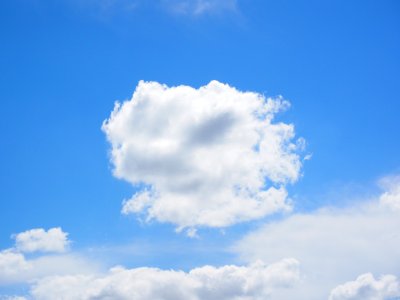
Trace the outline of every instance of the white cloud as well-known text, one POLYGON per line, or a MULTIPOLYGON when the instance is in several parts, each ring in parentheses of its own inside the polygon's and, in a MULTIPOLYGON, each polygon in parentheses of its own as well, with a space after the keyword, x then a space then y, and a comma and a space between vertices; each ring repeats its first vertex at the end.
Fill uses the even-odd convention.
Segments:
POLYGON ((87 259, 75 254, 51 255, 45 255, 32 259, 28 259, 21 253, 15 252, 15 249, 8 249, 0 252, 0 286, 22 283, 27 283, 48 276, 73 274, 90 273, 97 271, 98 267, 87 259))
POLYGON ((290 124, 272 122, 276 113, 287 108, 289 103, 280 98, 274 99, 268 98, 256 93, 239 91, 225 84, 214 81, 198 89, 187 86, 170 87, 154 82, 145 82, 141 81, 134 92, 132 99, 121 104, 117 103, 109 119, 105 121, 102 128, 112 146, 111 159, 114 166, 114 175, 135 185, 148 187, 139 191, 129 200, 124 202, 122 213, 142 213, 149 219, 177 224, 179 228, 199 226, 222 227, 244 221, 260 218, 272 213, 290 209, 287 199, 286 184, 296 181, 300 177, 301 161, 298 152, 305 142, 301 139, 294 141, 294 127, 290 124))
POLYGON ((387 191, 385 192, 381 195, 380 200, 381 205, 388 208, 396 211, 400 211, 400 176, 388 176, 381 179, 380 182, 381 187, 387 191))
POLYGON ((370 272, 365 274, 361 275, 354 281, 351 281, 336 287, 337 288, 333 289, 330 295, 329 300, 389 300, 400 299, 400 282, 395 276, 391 275, 387 275, 383 276, 377 281, 370 272))
POLYGON ((248 300, 268 299, 277 290, 284 289, 296 283, 299 279, 299 270, 298 261, 291 259, 285 259, 275 264, 267 266, 260 262, 244 267, 231 265, 218 268, 207 266, 194 269, 188 272, 147 268, 125 269, 120 267, 114 268, 105 276, 63 276, 51 277, 41 280, 33 287, 31 292, 35 299, 39 300, 56 299, 82 300, 97 299, 122 299, 149 300, 159 299, 168 300, 198 300, 202 299, 213 300, 235 299, 240 300, 248 300))
POLYGON ((227 265, 220 267, 206 266, 193 269, 187 272, 144 267, 132 269, 126 269, 122 267, 114 267, 106 274, 100 273, 98 268, 87 259, 75 254, 42 254, 30 258, 17 250, 19 249, 15 247, 0 252, 0 287, 18 284, 27 284, 31 287, 28 295, 12 296, 0 295, 0 299, 14 300, 31 299, 41 300, 50 299, 82 300, 87 299, 130 299, 141 300, 166 299, 177 300, 198 300, 202 299, 217 300, 231 299, 244 300, 268 299, 277 292, 288 288, 298 282, 300 277, 299 262, 294 259, 287 258, 273 264, 267 265, 261 261, 245 266, 227 265))
POLYGON ((192 15, 198 16, 199 15, 229 11, 233 12, 237 11, 237 0, 161 0, 165 7, 172 12, 177 14, 192 15))
POLYGON ((262 259, 268 263, 284 257, 294 257, 301 262, 305 280, 296 288, 281 294, 275 299, 306 299, 313 300, 328 298, 330 289, 351 278, 355 278, 360 274, 371 272, 375 274, 399 274, 400 266, 400 257, 399 253, 400 245, 400 217, 398 212, 382 207, 378 201, 381 197, 370 203, 357 205, 351 208, 333 209, 324 209, 314 212, 293 215, 280 221, 272 222, 249 234, 236 244, 234 249, 246 261, 251 261, 255 259, 262 259))
POLYGON ((24 276, 28 272, 32 271, 32 265, 26 261, 24 255, 20 253, 15 252, 9 249, 10 250, 4 250, 0 252, 0 285, 10 283, 18 280, 19 277, 24 276))
POLYGON ((91 273, 95 272, 98 268, 95 264, 84 258, 79 255, 73 254, 58 254, 58 253, 67 251, 69 242, 67 238, 67 233, 63 232, 60 228, 53 228, 46 231, 43 229, 33 229, 14 235, 15 241, 15 247, 0 251, 0 286, 12 284, 25 283, 48 276, 72 274, 91 273), (38 252, 42 252, 42 254, 34 257, 26 257, 24 253, 38 252), (57 254, 48 254, 48 252, 54 252, 57 254))
POLYGON ((33 229, 14 235, 16 247, 17 250, 23 252, 62 252, 66 251, 69 244, 70 243, 67 238, 68 233, 62 231, 62 229, 58 227, 59 228, 52 228, 47 231, 41 228, 33 229))

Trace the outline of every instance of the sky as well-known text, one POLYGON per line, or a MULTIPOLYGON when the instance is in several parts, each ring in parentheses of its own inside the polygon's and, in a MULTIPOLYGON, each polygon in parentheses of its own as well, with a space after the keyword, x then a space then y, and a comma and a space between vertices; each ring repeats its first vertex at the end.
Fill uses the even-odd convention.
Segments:
POLYGON ((400 103, 398 93, 400 82, 400 4, 394 0, 337 1, 185 0, 56 0, 13 0, 0 3, 0 73, 2 146, 0 150, 0 299, 156 299, 171 300, 224 299, 247 300, 270 299, 400 299, 400 236, 397 229, 400 225, 400 103))

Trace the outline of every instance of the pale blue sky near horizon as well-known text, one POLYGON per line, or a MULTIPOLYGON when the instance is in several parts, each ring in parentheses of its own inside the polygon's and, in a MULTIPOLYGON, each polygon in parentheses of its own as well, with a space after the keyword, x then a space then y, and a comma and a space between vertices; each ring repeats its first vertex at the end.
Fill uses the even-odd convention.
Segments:
POLYGON ((298 211, 310 211, 326 205, 345 205, 344 201, 361 190, 367 194, 376 192, 375 180, 387 174, 398 173, 400 169, 400 103, 399 99, 400 75, 400 3, 396 1, 283 1, 239 0, 236 11, 222 11, 200 15, 174 14, 161 5, 138 2, 138 6, 127 8, 128 1, 116 1, 105 9, 89 1, 84 4, 77 1, 13 0, 0 3, 0 61, 2 145, 0 149, 1 168, 0 175, 0 245, 2 250, 13 245, 9 235, 33 228, 61 227, 70 234, 74 248, 94 253, 101 258, 101 251, 127 252, 126 248, 115 250, 116 245, 148 245, 149 249, 161 247, 164 251, 144 256, 121 255, 122 262, 132 266, 149 265, 164 267, 189 268, 207 263, 218 264, 228 263, 233 259, 222 250, 249 229, 258 226, 259 221, 234 226, 222 234, 216 229, 200 229, 200 239, 190 239, 174 232, 174 226, 156 223, 141 224, 132 216, 124 216, 120 214, 122 200, 130 197, 134 191, 131 185, 113 177, 108 155, 110 147, 101 128, 102 122, 109 117, 116 99, 122 101, 130 98, 139 80, 156 81, 172 86, 184 84, 199 87, 215 79, 242 90, 254 91, 270 96, 281 95, 293 104, 289 110, 280 114, 278 119, 295 124, 297 134, 307 140, 306 153, 312 153, 312 158, 304 163, 303 177, 288 189, 298 211))

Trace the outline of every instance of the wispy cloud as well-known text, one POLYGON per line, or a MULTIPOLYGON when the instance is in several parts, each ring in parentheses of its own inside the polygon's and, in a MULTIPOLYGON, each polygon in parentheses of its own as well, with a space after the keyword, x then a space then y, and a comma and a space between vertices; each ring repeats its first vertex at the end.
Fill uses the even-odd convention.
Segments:
POLYGON ((235 0, 161 0, 161 2, 166 9, 173 13, 178 14, 186 15, 197 16, 208 14, 215 14, 227 12, 235 12, 238 10, 237 1, 235 0))
POLYGON ((16 242, 14 247, 6 249, 0 251, 0 286, 10 284, 31 282, 35 280, 46 276, 92 272, 98 268, 88 260, 78 255, 71 253, 59 253, 68 251, 69 240, 67 238, 67 233, 63 232, 61 228, 52 228, 47 231, 41 228, 33 229, 14 235, 16 242), (33 257, 29 257, 33 252, 37 252, 33 257))
POLYGON ((103 15, 115 14, 116 13, 130 13, 134 12, 139 13, 140 9, 160 10, 166 13, 178 16, 200 17, 206 15, 217 15, 233 13, 238 13, 238 7, 237 0, 156 0, 149 2, 145 0, 89 0, 85 2, 78 2, 77 0, 75 5, 95 9, 103 15))

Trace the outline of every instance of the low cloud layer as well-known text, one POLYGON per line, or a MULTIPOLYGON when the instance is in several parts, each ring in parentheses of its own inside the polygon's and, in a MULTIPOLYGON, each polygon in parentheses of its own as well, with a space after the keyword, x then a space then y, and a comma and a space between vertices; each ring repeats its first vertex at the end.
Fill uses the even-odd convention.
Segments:
POLYGON ((244 267, 231 265, 218 268, 207 266, 194 269, 187 273, 182 271, 164 270, 153 268, 146 268, 126 269, 118 267, 110 270, 109 274, 102 276, 62 276, 46 278, 38 282, 32 289, 32 295, 38 300, 68 299, 73 300, 106 299, 119 299, 152 300, 156 299, 171 300, 213 300, 250 299, 255 300, 270 299, 275 290, 288 288, 299 281, 299 263, 293 259, 285 259, 275 264, 267 266, 260 262, 244 267))
POLYGON ((400 281, 395 276, 391 275, 386 275, 377 280, 374 277, 371 273, 365 273, 367 274, 360 275, 355 281, 351 281, 341 285, 332 290, 329 300, 389 300, 400 299, 400 281))
MULTIPOLYGON (((398 249, 400 249, 400 216, 398 211, 391 206, 387 206, 383 200, 394 195, 393 191, 398 189, 394 185, 393 179, 388 177, 383 180, 392 182, 382 195, 371 201, 348 208, 337 209, 327 208, 314 212, 302 214, 295 214, 283 220, 269 223, 249 234, 234 246, 235 251, 246 261, 251 261, 255 259, 262 259, 267 262, 276 261, 283 257, 294 257, 301 262, 305 278, 300 287, 282 295, 277 299, 290 299, 294 298, 315 300, 328 298, 330 290, 344 281, 343 279, 356 278, 359 274, 370 273, 377 275, 384 274, 390 274, 399 275, 400 265, 400 257, 398 249)), ((387 299, 378 297, 370 299, 387 299)), ((353 298, 357 299, 368 299, 370 298, 353 298)))
POLYGON ((67 238, 67 233, 63 232, 61 228, 52 228, 47 231, 42 228, 25 231, 14 236, 16 242, 14 247, 0 251, 0 286, 14 284, 31 282, 39 278, 48 276, 93 272, 96 268, 88 260, 84 259, 78 255, 60 253, 68 250, 69 242, 67 238), (26 256, 33 252, 39 252, 40 254, 33 257, 26 256))
POLYGON ((0 299, 30 299, 41 300, 54 299, 83 300, 106 299, 119 299, 152 300, 156 299, 171 300, 229 300, 233 299, 244 300, 252 300, 271 299, 275 293, 289 288, 299 283, 300 278, 299 261, 289 258, 267 265, 261 261, 257 261, 246 266, 228 265, 219 267, 207 266, 192 269, 188 272, 145 267, 130 269, 118 266, 110 269, 108 273, 101 272, 88 258, 72 254, 54 254, 42 253, 32 258, 28 258, 14 247, 0 251, 0 286, 23 284, 30 286, 28 294, 11 296, 0 295, 0 299))
POLYGON ((295 140, 294 125, 274 121, 275 114, 289 107, 288 102, 280 98, 272 99, 253 92, 242 92, 228 85, 214 81, 198 89, 187 86, 170 87, 154 82, 145 82, 141 81, 135 90, 132 99, 121 104, 117 103, 110 117, 104 123, 102 127, 111 145, 111 159, 114 166, 114 175, 131 183, 140 189, 132 198, 124 202, 122 212, 126 214, 130 213, 141 214, 146 218, 175 224, 180 228, 201 226, 222 227, 245 221, 257 219, 276 212, 290 210, 285 185, 297 181, 300 175, 301 163, 299 151, 304 145, 303 139, 295 140))

